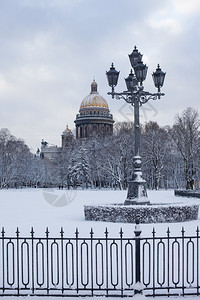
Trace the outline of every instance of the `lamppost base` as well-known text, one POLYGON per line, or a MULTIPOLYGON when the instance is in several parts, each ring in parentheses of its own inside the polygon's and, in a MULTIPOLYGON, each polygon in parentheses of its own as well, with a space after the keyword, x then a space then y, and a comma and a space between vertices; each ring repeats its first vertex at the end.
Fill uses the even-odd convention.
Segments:
POLYGON ((146 182, 143 178, 139 181, 133 180, 129 181, 128 191, 127 198, 124 203, 124 205, 143 205, 150 204, 150 202, 147 195, 146 186, 146 182))

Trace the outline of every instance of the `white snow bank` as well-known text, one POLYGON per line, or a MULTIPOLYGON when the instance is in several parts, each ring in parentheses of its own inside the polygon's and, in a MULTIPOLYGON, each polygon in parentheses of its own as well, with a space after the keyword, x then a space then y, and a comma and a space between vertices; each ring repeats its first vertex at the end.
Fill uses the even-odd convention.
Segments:
MULTIPOLYGON (((0 228, 5 227, 6 234, 14 235, 13 234, 18 226, 21 234, 22 235, 28 235, 32 227, 34 227, 35 235, 45 236, 46 227, 49 227, 50 236, 58 236, 60 233, 60 228, 63 227, 65 232, 65 236, 69 235, 73 235, 78 226, 80 236, 88 236, 92 226, 95 236, 103 236, 107 226, 110 236, 118 235, 122 226, 125 236, 134 236, 134 224, 113 223, 85 221, 84 216, 84 204, 123 203, 126 198, 127 191, 121 191, 105 190, 101 191, 97 190, 84 190, 72 191, 51 189, 47 192, 54 198, 47 201, 45 194, 48 190, 38 189, 26 189, 14 190, 0 190, 0 228), (65 205, 60 207, 58 204, 65 205)), ((157 235, 165 235, 169 226, 172 235, 180 234, 183 225, 187 234, 194 234, 200 224, 199 220, 181 223, 141 224, 142 236, 151 235, 153 227, 155 228, 157 235)), ((200 204, 200 199, 194 198, 178 198, 174 196, 172 190, 162 191, 148 191, 148 197, 152 203, 174 203, 172 202, 195 203, 200 204)))

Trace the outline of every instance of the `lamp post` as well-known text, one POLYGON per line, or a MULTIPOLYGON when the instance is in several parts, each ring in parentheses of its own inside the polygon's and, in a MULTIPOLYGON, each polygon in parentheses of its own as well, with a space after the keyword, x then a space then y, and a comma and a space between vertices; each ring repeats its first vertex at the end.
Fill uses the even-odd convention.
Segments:
POLYGON ((106 72, 108 83, 112 90, 112 91, 107 94, 117 99, 123 99, 134 107, 134 123, 135 145, 135 151, 133 161, 134 168, 133 172, 132 177, 128 184, 128 189, 127 198, 124 203, 125 205, 138 204, 148 204, 149 202, 146 190, 146 181, 142 177, 141 165, 140 148, 140 132, 139 111, 139 107, 151 100, 161 99, 160 98, 165 95, 159 91, 163 85, 166 73, 162 71, 159 65, 156 70, 152 75, 155 87, 158 89, 158 93, 151 93, 144 90, 143 81, 146 79, 148 67, 142 62, 142 55, 135 46, 133 51, 129 56, 130 62, 134 72, 133 74, 132 69, 129 75, 125 80, 127 90, 120 93, 116 93, 114 89, 117 85, 118 80, 120 72, 117 71, 112 63, 110 70, 106 72))

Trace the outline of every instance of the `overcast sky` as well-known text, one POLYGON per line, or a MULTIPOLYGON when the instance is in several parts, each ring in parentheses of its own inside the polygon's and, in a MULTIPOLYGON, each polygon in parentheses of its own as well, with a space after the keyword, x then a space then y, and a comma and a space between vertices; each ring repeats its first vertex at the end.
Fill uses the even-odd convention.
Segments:
POLYGON ((119 84, 115 90, 120 92, 125 90, 124 78, 128 76, 130 69, 128 56, 136 45, 143 56, 143 60, 149 67, 148 75, 144 85, 147 91, 156 92, 151 75, 159 62, 163 71, 167 72, 165 83, 162 91, 167 95, 159 100, 150 102, 144 105, 141 110, 141 118, 142 124, 151 120, 157 122, 161 125, 172 125, 176 114, 181 112, 189 106, 199 109, 200 101, 200 0, 142 0, 138 1, 134 0, 0 0, 0 118, 1 128, 8 128, 12 134, 24 140, 33 152, 39 147, 42 138, 53 144, 61 145, 61 135, 67 124, 73 130, 75 117, 79 110, 80 104, 84 97, 90 93, 90 85, 93 79, 97 80, 99 93, 108 101, 110 109, 116 121, 125 121, 132 120, 132 108, 122 100, 116 101, 106 94, 109 90, 105 74, 112 61, 120 72, 119 84))

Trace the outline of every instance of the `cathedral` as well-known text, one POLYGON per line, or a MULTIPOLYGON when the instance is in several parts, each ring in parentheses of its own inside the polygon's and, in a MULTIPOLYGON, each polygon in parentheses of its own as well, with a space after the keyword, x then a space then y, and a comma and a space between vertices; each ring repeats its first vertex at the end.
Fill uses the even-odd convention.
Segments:
POLYGON ((104 135, 113 133, 113 124, 114 122, 113 117, 110 113, 107 101, 98 93, 97 88, 97 84, 94 79, 91 85, 91 91, 89 95, 85 97, 81 103, 80 107, 79 114, 77 114, 75 122, 76 126, 76 138, 86 138, 98 135, 104 135))
MULTIPOLYGON (((112 135, 113 131, 113 125, 114 123, 113 116, 110 112, 109 107, 107 102, 98 92, 98 85, 94 79, 91 85, 91 89, 90 94, 83 99, 80 105, 79 113, 77 114, 74 122, 76 127, 76 139, 85 139, 99 136, 112 135)), ((73 141, 74 137, 71 130, 66 125, 66 128, 63 132, 61 136, 61 147, 55 146, 49 146, 46 141, 42 140, 41 145, 41 152, 39 149, 37 153, 38 155, 40 152, 40 158, 55 159, 64 147, 68 147, 73 141)))

